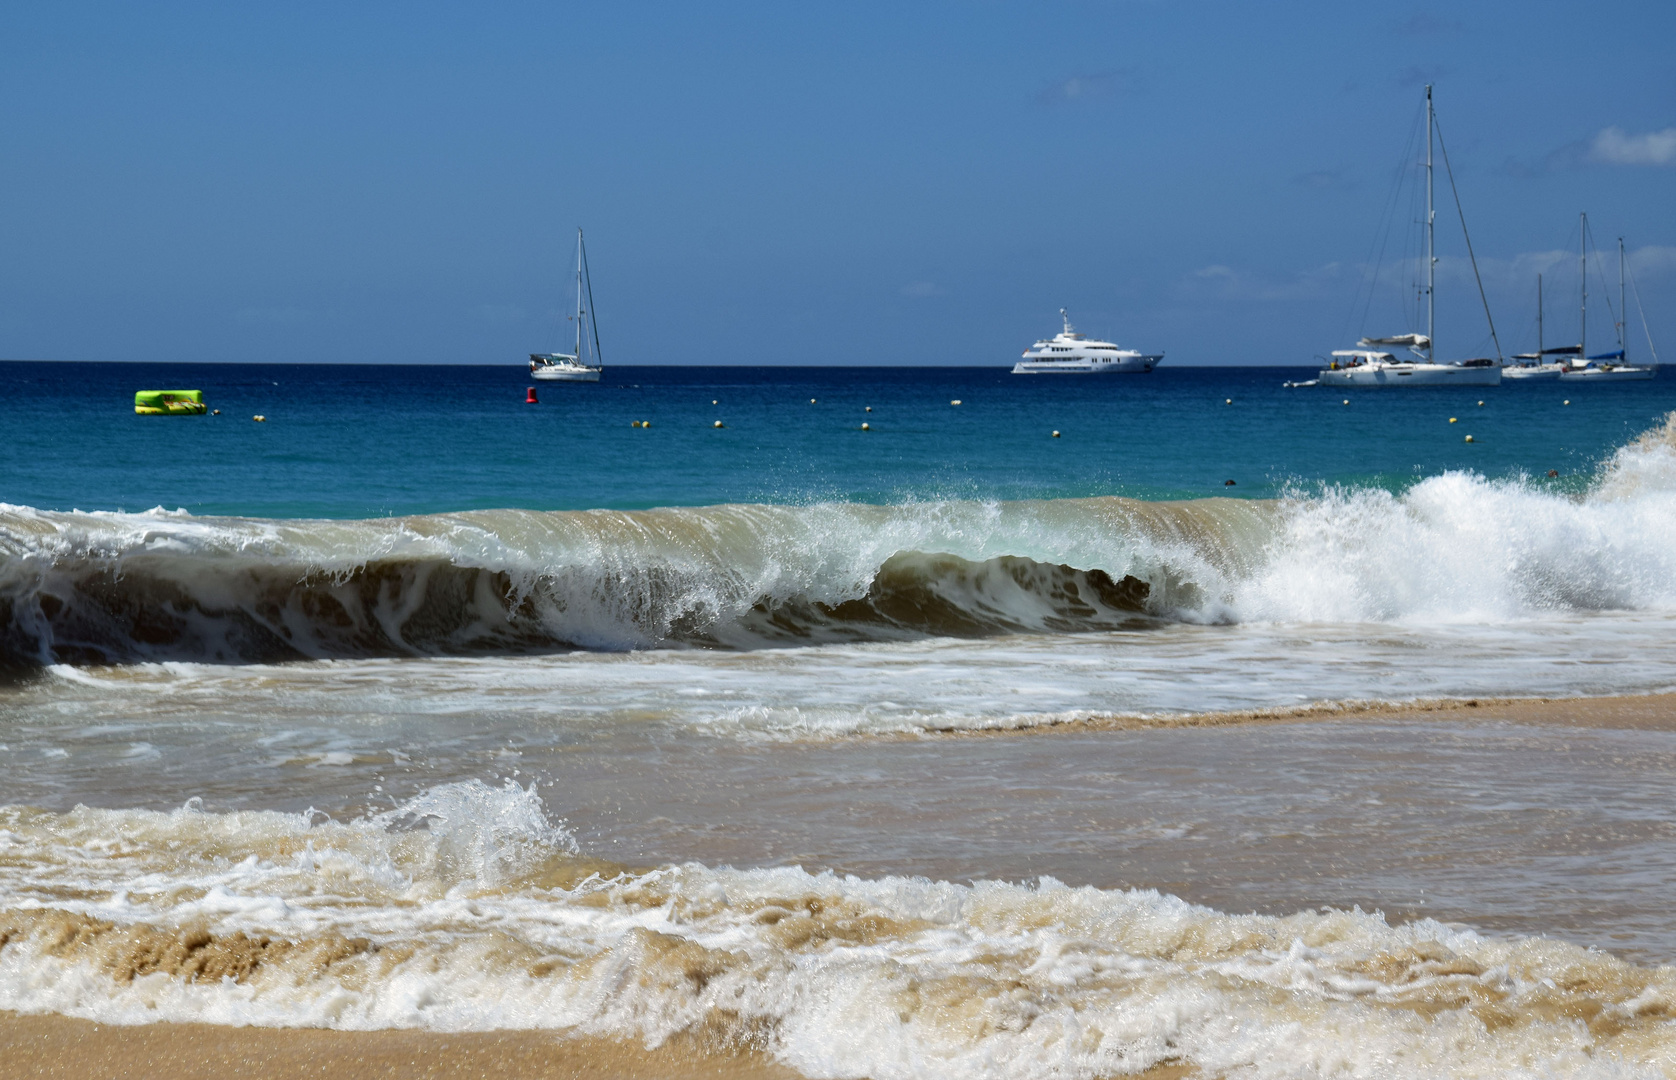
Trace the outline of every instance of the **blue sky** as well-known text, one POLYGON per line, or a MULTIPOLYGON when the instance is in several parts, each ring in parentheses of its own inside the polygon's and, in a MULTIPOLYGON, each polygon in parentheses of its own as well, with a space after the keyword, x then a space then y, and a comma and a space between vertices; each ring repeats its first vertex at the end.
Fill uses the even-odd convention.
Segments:
MULTIPOLYGON (((1404 4, 1151 2, 844 4, 65 4, 0 7, 0 355, 11 359, 511 363, 561 344, 574 227, 585 226, 608 363, 1003 364, 1055 325, 1062 305, 1083 329, 1187 363, 1304 363, 1360 334, 1408 330, 1394 283, 1366 309, 1357 298, 1427 82, 1431 81, 1504 349, 1534 345, 1535 273, 1548 273, 1548 338, 1576 337, 1576 213, 1586 210, 1603 249, 1626 236, 1656 343, 1676 362, 1676 12, 1670 2, 1404 4)), ((1439 353, 1459 357, 1491 348, 1457 229, 1440 229, 1439 353)), ((1409 211, 1400 204, 1381 281, 1398 282, 1409 211)))

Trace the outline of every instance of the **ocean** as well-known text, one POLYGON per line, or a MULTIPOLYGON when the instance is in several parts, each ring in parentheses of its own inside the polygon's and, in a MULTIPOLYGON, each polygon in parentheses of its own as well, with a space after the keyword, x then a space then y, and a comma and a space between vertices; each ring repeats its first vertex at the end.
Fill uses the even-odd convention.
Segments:
POLYGON ((0 1008, 101 1020, 437 1030, 550 1029, 647 1043, 694 1037, 759 1050, 807 1077, 1100 1077, 1179 1063, 1208 1076, 1663 1076, 1675 1069, 1676 728, 1521 721, 1500 699, 1670 694, 1676 685, 1676 381, 1376 392, 1284 387, 1313 369, 1162 367, 1148 376, 1014 377, 1003 368, 610 368, 599 385, 530 384, 520 368, 0 363, 0 923, 0 1008), (135 417, 134 391, 198 387, 219 416, 135 417))

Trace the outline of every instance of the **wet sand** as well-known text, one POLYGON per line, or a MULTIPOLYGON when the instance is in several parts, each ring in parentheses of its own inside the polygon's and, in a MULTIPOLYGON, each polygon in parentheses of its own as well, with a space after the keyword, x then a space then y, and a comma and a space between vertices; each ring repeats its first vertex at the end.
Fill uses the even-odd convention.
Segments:
POLYGON ((1265 723, 1291 723, 1315 720, 1467 720, 1564 725, 1584 728, 1657 731, 1676 731, 1676 692, 1660 694, 1563 698, 1496 698, 1425 700, 1404 703, 1348 701, 1269 709, 1154 716, 1100 715, 1072 718, 1057 724, 1010 730, 1001 729, 944 733, 980 736, 1028 735, 1070 731, 1128 730, 1229 726, 1265 723))
POLYGON ((525 1031, 443 1033, 409 1030, 350 1032, 315 1029, 283 1029, 167 1023, 138 1026, 115 1026, 56 1016, 31 1016, 0 1012, 0 1080, 143 1080, 154 1077, 175 1080, 222 1080, 230 1076, 273 1078, 329 1077, 354 1080, 390 1077, 516 1077, 534 1080, 630 1080, 636 1078, 687 1080, 793 1080, 799 1075, 757 1053, 713 1054, 690 1047, 665 1047, 653 1052, 627 1042, 525 1031))
MULTIPOLYGON (((233 1076, 280 1080, 327 1076, 337 1080, 451 1078, 541 1080, 797 1080, 799 1074, 755 1052, 728 1054, 668 1045, 652 1052, 632 1043, 527 1031, 442 1033, 408 1030, 349 1032, 314 1029, 279 1029, 167 1023, 131 1027, 98 1024, 79 1019, 0 1012, 0 1080, 221 1080, 233 1076)), ((1164 1064, 1138 1075, 1140 1080, 1182 1080, 1195 1072, 1185 1067, 1164 1064)))

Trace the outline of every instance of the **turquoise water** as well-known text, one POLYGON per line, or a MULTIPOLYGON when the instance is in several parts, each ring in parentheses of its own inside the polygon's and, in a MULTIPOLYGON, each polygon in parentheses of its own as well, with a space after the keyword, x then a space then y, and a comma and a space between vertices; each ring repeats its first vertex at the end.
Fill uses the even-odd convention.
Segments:
POLYGON ((1207 1076, 1656 1076, 1668 1072, 1676 967, 1668 900, 1676 871, 1676 733, 1513 723, 1494 703, 1410 718, 1176 726, 1183 716, 1353 701, 1676 692, 1676 381, 1352 393, 1282 387, 1305 369, 1162 369, 1148 376, 1022 378, 994 369, 612 369, 600 386, 542 385, 532 406, 519 368, 10 366, 0 373, 0 875, 0 1010, 56 1011, 108 1023, 179 1021, 350 1028, 579 1029, 649 1044, 676 1036, 758 1048, 806 1075, 1061 1080, 1185 1063, 1207 1076), (210 939, 281 942, 243 982, 161 970, 129 979, 135 940, 183 957, 210 939), (197 387, 220 416, 135 417, 134 390, 197 387), (326 963, 347 939, 377 948, 326 963))
POLYGON ((1254 499, 1329 484, 1398 490, 1447 470, 1470 469, 1492 478, 1560 472, 1559 486, 1580 489, 1604 457, 1676 407, 1676 379, 1598 386, 1527 384, 1478 389, 1350 392, 1281 386, 1313 372, 1303 368, 1162 368, 1147 377, 1020 377, 996 368, 611 368, 599 385, 540 384, 538 406, 523 402, 529 382, 521 368, 0 363, 0 501, 52 510, 184 509, 194 514, 354 518, 496 508, 556 510, 828 501, 895 503, 927 499, 1028 499, 1117 495, 1150 500, 1227 495, 1254 499), (199 387, 220 416, 160 418, 132 414, 134 390, 199 387))

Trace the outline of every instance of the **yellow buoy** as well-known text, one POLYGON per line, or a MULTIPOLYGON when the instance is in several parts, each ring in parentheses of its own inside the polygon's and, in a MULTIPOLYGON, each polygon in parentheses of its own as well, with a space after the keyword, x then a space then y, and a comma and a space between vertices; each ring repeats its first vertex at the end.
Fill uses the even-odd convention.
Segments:
POLYGON ((1474 439, 1472 435, 1466 435, 1464 441, 1468 443, 1474 442, 1474 439))
POLYGON ((817 399, 815 398, 811 398, 810 400, 810 404, 815 404, 817 403, 817 399))
POLYGON ((641 422, 638 420, 632 420, 631 423, 631 428, 639 428, 641 422))
POLYGON ((1343 400, 1342 404, 1348 406, 1350 403, 1349 399, 1343 399, 1343 400))
POLYGON ((1482 407, 1485 403, 1481 400, 1477 401, 1477 406, 1482 407))
POLYGON ((253 420, 256 422, 265 422, 266 418, 265 415, 258 414, 253 416, 253 420))
POLYGON ((1569 406, 1570 402, 1568 398, 1563 401, 1563 405, 1569 406))
POLYGON ((866 412, 870 413, 872 410, 870 406, 868 406, 864 408, 866 412))
POLYGON ((1227 398, 1226 400, 1225 398, 1225 404, 1231 405, 1232 404, 1232 400, 1231 398, 1227 398))
POLYGON ((1061 438, 1061 433, 1057 430, 1053 430, 1050 437, 1057 438, 1061 438))
POLYGON ((1449 418, 1449 423, 1453 424, 1457 422, 1457 418, 1454 417, 1449 418))
POLYGON ((962 404, 961 399, 954 399, 949 403, 953 406, 958 406, 962 404))
POLYGON ((716 405, 718 404, 718 400, 713 399, 712 401, 712 405, 716 405))
POLYGON ((863 431, 870 431, 870 425, 864 421, 860 428, 863 431))
POLYGON ((714 428, 723 428, 724 426, 723 422, 719 420, 716 420, 713 425, 714 428))
POLYGON ((648 428, 651 426, 649 420, 644 420, 640 422, 642 428, 648 428))
POLYGON ((220 415, 220 409, 211 410, 212 415, 220 415))

